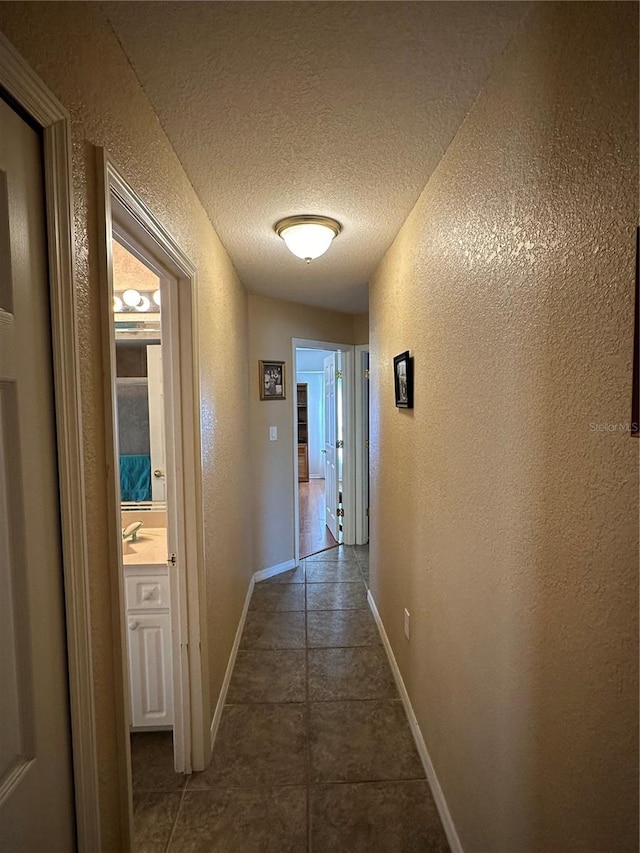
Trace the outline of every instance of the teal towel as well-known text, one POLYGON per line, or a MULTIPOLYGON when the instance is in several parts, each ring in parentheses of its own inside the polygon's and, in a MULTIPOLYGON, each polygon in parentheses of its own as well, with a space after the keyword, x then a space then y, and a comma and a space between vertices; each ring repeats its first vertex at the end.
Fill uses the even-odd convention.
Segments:
POLYGON ((149 455, 120 455, 120 485, 122 502, 151 501, 151 463, 149 455))

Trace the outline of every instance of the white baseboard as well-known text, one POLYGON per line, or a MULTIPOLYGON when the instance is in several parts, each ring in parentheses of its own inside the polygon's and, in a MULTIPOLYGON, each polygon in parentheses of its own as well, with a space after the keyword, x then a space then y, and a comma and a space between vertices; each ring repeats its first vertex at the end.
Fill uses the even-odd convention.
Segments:
POLYGON ((261 581, 295 568, 297 564, 293 558, 289 560, 255 572, 254 577, 255 582, 261 581))
POLYGON ((250 581, 245 600, 242 613, 240 618, 229 659, 220 693, 210 728, 210 735, 211 755, 213 748, 226 698, 238 651, 255 582, 255 575, 253 575, 250 581))
POLYGON ((464 853, 463 849, 442 790, 438 780, 425 742, 420 729, 390 643, 373 597, 369 589, 368 594, 368 602, 378 628, 407 716, 408 720, 416 745, 420 757, 451 849, 451 853, 464 853))
POLYGON ((226 699, 229 685, 235 664, 241 638, 244 628, 250 601, 253 591, 256 582, 266 579, 296 567, 296 561, 292 559, 256 572, 255 572, 250 581, 243 609, 237 629, 220 693, 210 728, 210 742, 212 751, 226 699))

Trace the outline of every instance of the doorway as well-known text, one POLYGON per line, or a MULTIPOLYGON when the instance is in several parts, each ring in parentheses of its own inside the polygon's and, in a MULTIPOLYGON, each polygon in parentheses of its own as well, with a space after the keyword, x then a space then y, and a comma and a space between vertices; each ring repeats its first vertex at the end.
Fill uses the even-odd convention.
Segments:
POLYGON ((2 716, 2 748, 0 752, 0 835, 9 850, 68 850, 76 847, 69 683, 65 622, 63 532, 62 512, 59 493, 65 472, 58 469, 59 456, 56 441, 56 393, 52 352, 52 321, 48 267, 42 135, 0 97, 0 369, 0 617, 2 716))
MULTIPOLYGON (((48 238, 46 292, 50 317, 46 332, 49 337, 49 369, 54 395, 56 437, 57 489, 61 535, 58 542, 62 560, 66 638, 68 714, 70 718, 75 796, 75 842, 79 852, 101 850, 93 681, 91 654, 92 639, 87 604, 89 592, 81 423, 79 406, 80 388, 77 334, 76 280, 74 270, 74 238, 71 196, 71 123, 67 112, 4 36, 0 32, 0 86, 9 106, 40 139, 40 163, 44 179, 40 189, 47 215, 37 217, 48 238)), ((43 807, 34 823, 32 807, 28 810, 26 831, 41 833, 52 850, 65 843, 63 835, 46 824, 50 809, 55 809, 55 798, 48 793, 43 807)), ((8 331, 11 324, 6 298, 9 290, 5 226, 3 242, 0 253, 2 332, 8 331)), ((5 769, 0 775, 0 803, 8 803, 11 780, 18 778, 5 769)), ((15 733, 4 716, 2 756, 13 764, 9 736, 15 733)), ((3 669, 3 709, 9 710, 9 687, 3 669)), ((23 255, 32 255, 26 230, 22 235, 23 255)), ((0 204, 0 218, 7 226, 10 212, 0 204)), ((4 665, 10 665, 5 633, 3 637, 4 665)), ((8 440, 10 429, 3 417, 2 438, 8 440)), ((39 844, 16 841, 16 848, 30 848, 39 844)), ((36 753, 42 753, 43 740, 36 737, 36 753)), ((2 120, 3 138, 10 133, 6 122, 2 120)), ((56 787, 65 787, 62 774, 55 781, 56 787)), ((10 453, 10 466, 15 470, 17 457, 10 453)), ((17 501, 15 494, 9 510, 15 514, 17 501)), ((11 558, 1 566, 11 574, 11 558)), ((37 754, 31 757, 30 770, 37 766, 37 754)), ((6 632, 12 627, 4 618, 0 622, 6 632)), ((22 733, 28 732, 28 721, 23 718, 22 733)), ((8 397, 10 391, 5 381, 1 390, 8 397)), ((35 333, 31 323, 25 341, 35 333)), ((3 825, 0 837, 9 837, 3 825)), ((20 532, 14 527, 13 543, 20 532)), ((0 537, 6 548, 10 540, 0 537)), ((45 401, 38 400, 38 412, 45 401)), ((46 596, 43 584, 37 588, 46 596)), ((49 679, 56 677, 51 669, 49 679)), ((21 156, 28 156, 26 147, 21 156)))
POLYGON ((194 267, 119 174, 103 152, 97 152, 104 175, 104 288, 105 362, 110 380, 106 384, 108 470, 111 474, 109 523, 113 548, 114 608, 119 617, 122 658, 122 716, 119 720, 126 784, 123 794, 131 816, 132 789, 130 736, 168 734, 172 769, 181 774, 203 769, 209 758, 201 645, 206 643, 198 590, 202 551, 200 456, 195 336, 194 267))
POLYGON ((172 433, 171 424, 175 409, 171 385, 164 381, 167 348, 163 346, 163 312, 161 306, 162 290, 167 303, 171 279, 166 273, 162 278, 127 247, 128 235, 116 228, 112 242, 113 295, 113 322, 115 343, 115 392, 117 456, 121 513, 121 556, 124 575, 128 678, 125 688, 129 696, 130 728, 131 734, 160 729, 174 730, 174 675, 172 637, 177 631, 172 579, 169 543, 176 541, 177 513, 173 501, 175 489, 167 490, 167 480, 175 482, 175 470, 167 471, 165 435, 172 433))
POLYGON ((348 508, 354 500, 354 462, 352 457, 353 403, 351 375, 353 357, 353 346, 314 341, 293 339, 293 357, 296 386, 294 421, 294 457, 296 461, 294 491, 295 533, 295 560, 335 547, 339 544, 353 542, 353 531, 349 526, 348 508))
MULTIPOLYGON (((298 479, 298 501, 300 525, 300 558, 335 547, 340 543, 342 536, 339 511, 340 507, 340 472, 336 470, 335 446, 337 436, 333 435, 338 427, 331 427, 342 410, 341 389, 341 379, 336 390, 336 362, 342 354, 322 349, 298 348, 296 353, 298 479), (332 445, 332 455, 328 458, 327 445, 332 445), (327 393, 325 377, 329 377, 329 393, 327 393), (338 402, 338 412, 333 411, 338 402)), ((340 416, 340 430, 343 423, 340 416)))

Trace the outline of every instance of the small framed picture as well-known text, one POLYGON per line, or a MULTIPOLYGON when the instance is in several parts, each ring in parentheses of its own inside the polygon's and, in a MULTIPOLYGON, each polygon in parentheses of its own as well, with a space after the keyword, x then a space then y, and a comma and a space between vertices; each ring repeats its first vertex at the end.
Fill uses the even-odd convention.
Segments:
POLYGON ((285 362, 279 361, 265 361, 259 360, 260 400, 283 400, 286 398, 285 393, 285 362))
POLYGON ((413 360, 409 354, 408 350, 394 357, 394 372, 395 406, 401 408, 413 408, 413 360))

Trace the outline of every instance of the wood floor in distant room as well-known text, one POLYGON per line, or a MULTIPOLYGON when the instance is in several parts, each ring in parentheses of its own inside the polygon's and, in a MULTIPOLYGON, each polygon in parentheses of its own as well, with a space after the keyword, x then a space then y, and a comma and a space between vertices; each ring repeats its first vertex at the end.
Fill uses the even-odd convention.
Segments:
POLYGON ((307 482, 299 483, 300 549, 300 556, 304 557, 322 550, 334 547, 338 544, 325 525, 325 479, 311 479, 307 482))

